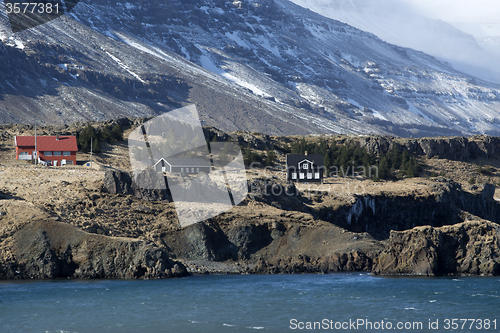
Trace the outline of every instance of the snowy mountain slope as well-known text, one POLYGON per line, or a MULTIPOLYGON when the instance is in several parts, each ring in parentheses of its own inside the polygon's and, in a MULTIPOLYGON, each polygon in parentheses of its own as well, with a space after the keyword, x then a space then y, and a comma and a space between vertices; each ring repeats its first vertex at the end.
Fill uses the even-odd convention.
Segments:
POLYGON ((24 71, 21 63, 15 68, 32 88, 26 89, 11 76, 8 84, 0 84, 4 98, 0 103, 0 112, 4 121, 32 120, 43 115, 48 120, 58 119, 62 121, 113 117, 119 115, 159 114, 180 105, 197 103, 203 123, 227 130, 243 129, 273 134, 316 133, 375 133, 413 136, 484 133, 499 134, 500 87, 458 72, 445 63, 425 54, 386 43, 374 36, 342 23, 321 16, 284 0, 238 1, 230 2, 219 0, 194 1, 146 2, 137 0, 125 2, 80 2, 70 15, 34 29, 10 37, 4 28, 5 57, 10 58, 9 52, 24 53, 28 62, 51 68, 34 76, 24 71), (18 104, 10 101, 27 101, 36 106, 37 114, 30 114, 26 105, 20 114, 18 104), (19 42, 25 47, 20 51, 19 42))
POLYGON ((500 65, 497 60, 500 53, 495 52, 491 38, 486 39, 480 38, 486 31, 479 31, 491 27, 495 24, 486 24, 482 25, 478 22, 445 22, 440 19, 433 19, 418 13, 416 9, 401 0, 381 0, 377 1, 365 0, 340 0, 336 1, 322 0, 292 0, 297 4, 303 6, 323 15, 346 23, 365 31, 370 32, 387 42, 421 51, 450 63, 456 69, 492 82, 500 83, 500 65))

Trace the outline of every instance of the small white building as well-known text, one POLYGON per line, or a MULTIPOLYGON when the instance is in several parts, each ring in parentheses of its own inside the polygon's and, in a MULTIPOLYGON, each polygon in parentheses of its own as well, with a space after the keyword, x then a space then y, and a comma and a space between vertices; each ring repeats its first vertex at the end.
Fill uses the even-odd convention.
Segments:
POLYGON ((158 172, 163 172, 187 174, 197 174, 201 172, 210 173, 211 171, 211 166, 210 162, 200 158, 161 158, 156 164, 155 162, 154 169, 158 172))
POLYGON ((287 171, 286 179, 290 181, 299 182, 322 182, 323 180, 324 167, 323 162, 323 155, 304 155, 297 154, 293 155, 287 155, 286 166, 286 173, 287 171))

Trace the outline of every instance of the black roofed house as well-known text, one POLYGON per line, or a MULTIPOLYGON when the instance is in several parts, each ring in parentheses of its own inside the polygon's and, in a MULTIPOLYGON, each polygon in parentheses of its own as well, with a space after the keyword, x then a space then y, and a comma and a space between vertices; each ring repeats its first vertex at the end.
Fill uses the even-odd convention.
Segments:
POLYGON ((323 173, 324 169, 323 160, 323 155, 306 155, 296 154, 294 155, 287 155, 286 162, 286 170, 287 174, 286 177, 287 181, 302 182, 323 182, 323 173))
POLYGON ((154 166, 155 170, 159 172, 166 172, 186 174, 197 174, 201 172, 210 173, 211 169, 211 165, 210 162, 200 158, 161 158, 154 166))

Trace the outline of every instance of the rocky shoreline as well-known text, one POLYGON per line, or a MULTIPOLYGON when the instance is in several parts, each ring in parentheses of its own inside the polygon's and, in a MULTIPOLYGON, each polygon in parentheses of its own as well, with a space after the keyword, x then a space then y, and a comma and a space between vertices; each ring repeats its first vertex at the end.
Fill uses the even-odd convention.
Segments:
MULTIPOLYGON (((23 201, 4 194, 2 202, 12 202, 9 208, 0 215, 0 223, 16 227, 4 230, 0 237, 1 251, 0 279, 106 278, 144 279, 178 277, 194 274, 278 274, 356 272, 370 272, 377 275, 500 275, 500 226, 477 215, 496 220, 497 204, 492 198, 492 189, 488 186, 478 187, 475 192, 466 192, 450 180, 436 179, 433 191, 417 199, 412 195, 414 213, 436 215, 440 208, 449 216, 448 220, 441 219, 438 226, 421 225, 408 228, 408 220, 395 225, 399 213, 390 197, 371 195, 374 205, 359 197, 349 204, 336 206, 329 221, 325 216, 324 206, 305 205, 303 201, 312 200, 300 195, 293 197, 270 197, 257 190, 262 184, 259 180, 249 185, 250 195, 239 207, 210 220, 182 228, 169 221, 155 226, 151 233, 136 237, 117 235, 95 228, 86 232, 53 216, 46 209, 27 217, 20 216, 19 211, 26 208, 23 201), (349 208, 358 210, 346 224, 349 208), (302 212, 291 209, 300 204, 305 208, 302 212), (360 229, 374 230, 375 225, 380 232, 360 232, 360 229), (383 232, 385 226, 392 228, 386 238, 383 232), (354 209, 360 199, 367 205, 354 209)), ((108 170, 98 191, 102 201, 118 200, 143 202, 132 211, 138 218, 149 215, 153 219, 156 212, 147 202, 156 207, 162 203, 144 199, 147 193, 126 194, 109 192, 109 186, 132 191, 126 184, 117 184, 124 176, 117 170, 108 170)), ((327 194, 317 195, 316 201, 326 200, 327 194)), ((96 193, 85 193, 88 197, 96 199, 96 193)), ((394 196, 393 200, 408 200, 401 196, 394 196)), ((409 205, 399 205, 400 209, 409 210, 409 205)), ((416 216, 427 224, 423 216, 416 216)), ((90 202, 85 207, 94 208, 90 202)), ((119 218, 111 223, 120 223, 119 218)))
MULTIPOLYGON (((356 272, 370 272, 376 275, 419 275, 432 276, 455 275, 500 275, 500 204, 495 198, 495 185, 486 182, 469 185, 441 177, 421 177, 378 182, 366 179, 346 178, 330 179, 315 191, 287 182, 280 178, 279 167, 268 176, 248 173, 248 197, 227 213, 181 229, 168 190, 150 191, 135 187, 130 172, 109 167, 91 169, 82 167, 46 168, 24 165, 0 165, 0 279, 110 278, 143 279, 178 277, 194 274, 278 274, 356 272), (363 191, 343 192, 339 189, 355 188, 363 191)), ((392 139, 384 137, 353 138, 365 149, 377 151, 398 144, 419 154, 454 156, 456 160, 468 159, 483 152, 484 156, 497 159, 499 141, 488 137, 482 138, 392 139)), ((243 133, 241 144, 262 149, 268 148, 267 141, 276 139, 243 133)), ((223 134, 209 128, 210 135, 224 138, 223 134)), ((489 170, 489 177, 495 179, 500 176, 489 170)))

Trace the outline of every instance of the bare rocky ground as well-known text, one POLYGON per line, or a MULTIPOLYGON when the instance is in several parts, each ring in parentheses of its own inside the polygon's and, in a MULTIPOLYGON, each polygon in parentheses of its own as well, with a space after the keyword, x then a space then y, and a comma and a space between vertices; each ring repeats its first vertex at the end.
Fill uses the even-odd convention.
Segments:
MULTIPOLYGON (((435 275, 460 274, 498 275, 500 262, 499 228, 500 214, 493 184, 499 183, 498 158, 487 158, 480 160, 489 171, 478 170, 478 160, 464 161, 422 157, 426 164, 424 177, 377 182, 355 178, 327 178, 322 185, 301 184, 296 186, 285 183, 283 171, 284 155, 278 156, 278 164, 269 170, 248 170, 249 195, 243 202, 226 213, 201 223, 181 228, 172 202, 143 200, 130 193, 113 193, 109 189, 109 175, 112 170, 119 173, 131 171, 126 142, 101 143, 102 153, 93 156, 96 166, 43 167, 13 160, 13 134, 31 134, 30 130, 4 127, 0 142, 0 278, 153 278, 212 273, 291 273, 353 271, 372 271, 377 274, 414 274, 435 275), (433 173, 444 177, 425 177, 433 173), (472 176, 477 184, 468 184, 472 176)), ((251 135, 250 142, 281 139, 251 135)), ((89 155, 79 154, 77 160, 88 161, 89 155)))

